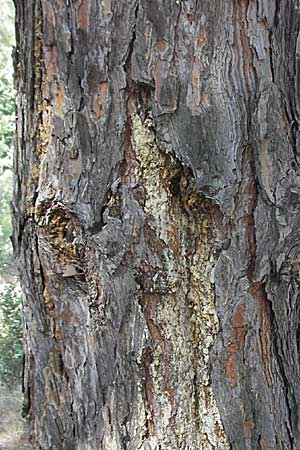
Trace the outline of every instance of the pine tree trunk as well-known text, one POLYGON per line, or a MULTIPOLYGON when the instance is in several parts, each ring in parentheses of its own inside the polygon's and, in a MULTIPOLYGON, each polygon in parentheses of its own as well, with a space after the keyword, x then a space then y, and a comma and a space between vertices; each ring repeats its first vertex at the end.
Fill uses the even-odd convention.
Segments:
POLYGON ((15 160, 14 244, 24 290, 25 398, 24 413, 30 416, 34 440, 42 450, 300 450, 299 281, 300 260, 299 207, 300 183, 299 136, 300 5, 298 0, 84 0, 78 1, 16 0, 17 20, 16 78, 18 91, 17 108, 17 140, 15 160))

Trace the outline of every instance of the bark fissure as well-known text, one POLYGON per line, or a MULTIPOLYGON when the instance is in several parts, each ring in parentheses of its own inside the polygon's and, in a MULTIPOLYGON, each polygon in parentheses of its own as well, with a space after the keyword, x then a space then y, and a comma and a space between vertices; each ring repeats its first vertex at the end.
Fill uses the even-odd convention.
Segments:
POLYGON ((264 371, 267 383, 270 387, 271 383, 271 379, 269 371, 269 365, 268 361, 270 357, 271 345, 270 306, 263 283, 255 280, 255 272, 257 256, 255 222, 255 212, 257 205, 258 194, 253 149, 250 145, 244 150, 243 161, 243 175, 248 177, 248 181, 249 185, 247 189, 249 197, 249 205, 245 218, 247 229, 247 238, 250 261, 247 270, 247 275, 250 287, 250 291, 259 306, 260 318, 259 343, 259 349, 264 367, 264 371))

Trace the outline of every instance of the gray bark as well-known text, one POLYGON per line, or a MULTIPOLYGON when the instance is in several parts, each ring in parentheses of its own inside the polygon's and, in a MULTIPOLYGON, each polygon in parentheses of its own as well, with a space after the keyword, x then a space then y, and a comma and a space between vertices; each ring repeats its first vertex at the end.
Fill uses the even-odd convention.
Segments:
POLYGON ((17 31, 16 67, 17 101, 17 141, 15 157, 14 244, 24 290, 25 398, 24 412, 30 415, 33 439, 41 450, 300 450, 299 331, 299 196, 300 192, 299 151, 300 4, 298 0, 163 0, 83 0, 79 1, 15 0, 17 31))

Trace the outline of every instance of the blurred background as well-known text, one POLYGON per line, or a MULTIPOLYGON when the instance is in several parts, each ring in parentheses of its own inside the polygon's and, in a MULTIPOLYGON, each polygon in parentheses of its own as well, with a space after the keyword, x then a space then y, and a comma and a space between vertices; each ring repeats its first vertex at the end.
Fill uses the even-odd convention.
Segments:
POLYGON ((13 76, 13 65, 12 54, 15 43, 14 16, 14 5, 12 0, 0 0, 1 21, 0 30, 0 450, 22 450, 33 448, 27 443, 26 421, 21 418, 22 400, 21 384, 22 354, 21 292, 16 271, 16 266, 13 260, 12 249, 10 238, 12 232, 10 212, 10 207, 12 195, 12 183, 13 173, 12 166, 15 126, 15 94, 13 76))

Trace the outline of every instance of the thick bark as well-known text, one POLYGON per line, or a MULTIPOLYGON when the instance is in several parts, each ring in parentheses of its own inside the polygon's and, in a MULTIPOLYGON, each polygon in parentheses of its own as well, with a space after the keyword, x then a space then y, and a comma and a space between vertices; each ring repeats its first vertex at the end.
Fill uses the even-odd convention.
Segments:
POLYGON ((185 0, 84 0, 78 1, 16 0, 17 28, 16 75, 18 91, 17 151, 15 159, 14 244, 26 297, 24 307, 25 374, 25 413, 30 414, 34 439, 41 450, 215 450, 296 450, 300 449, 299 328, 299 128, 300 6, 298 0, 185 0))

